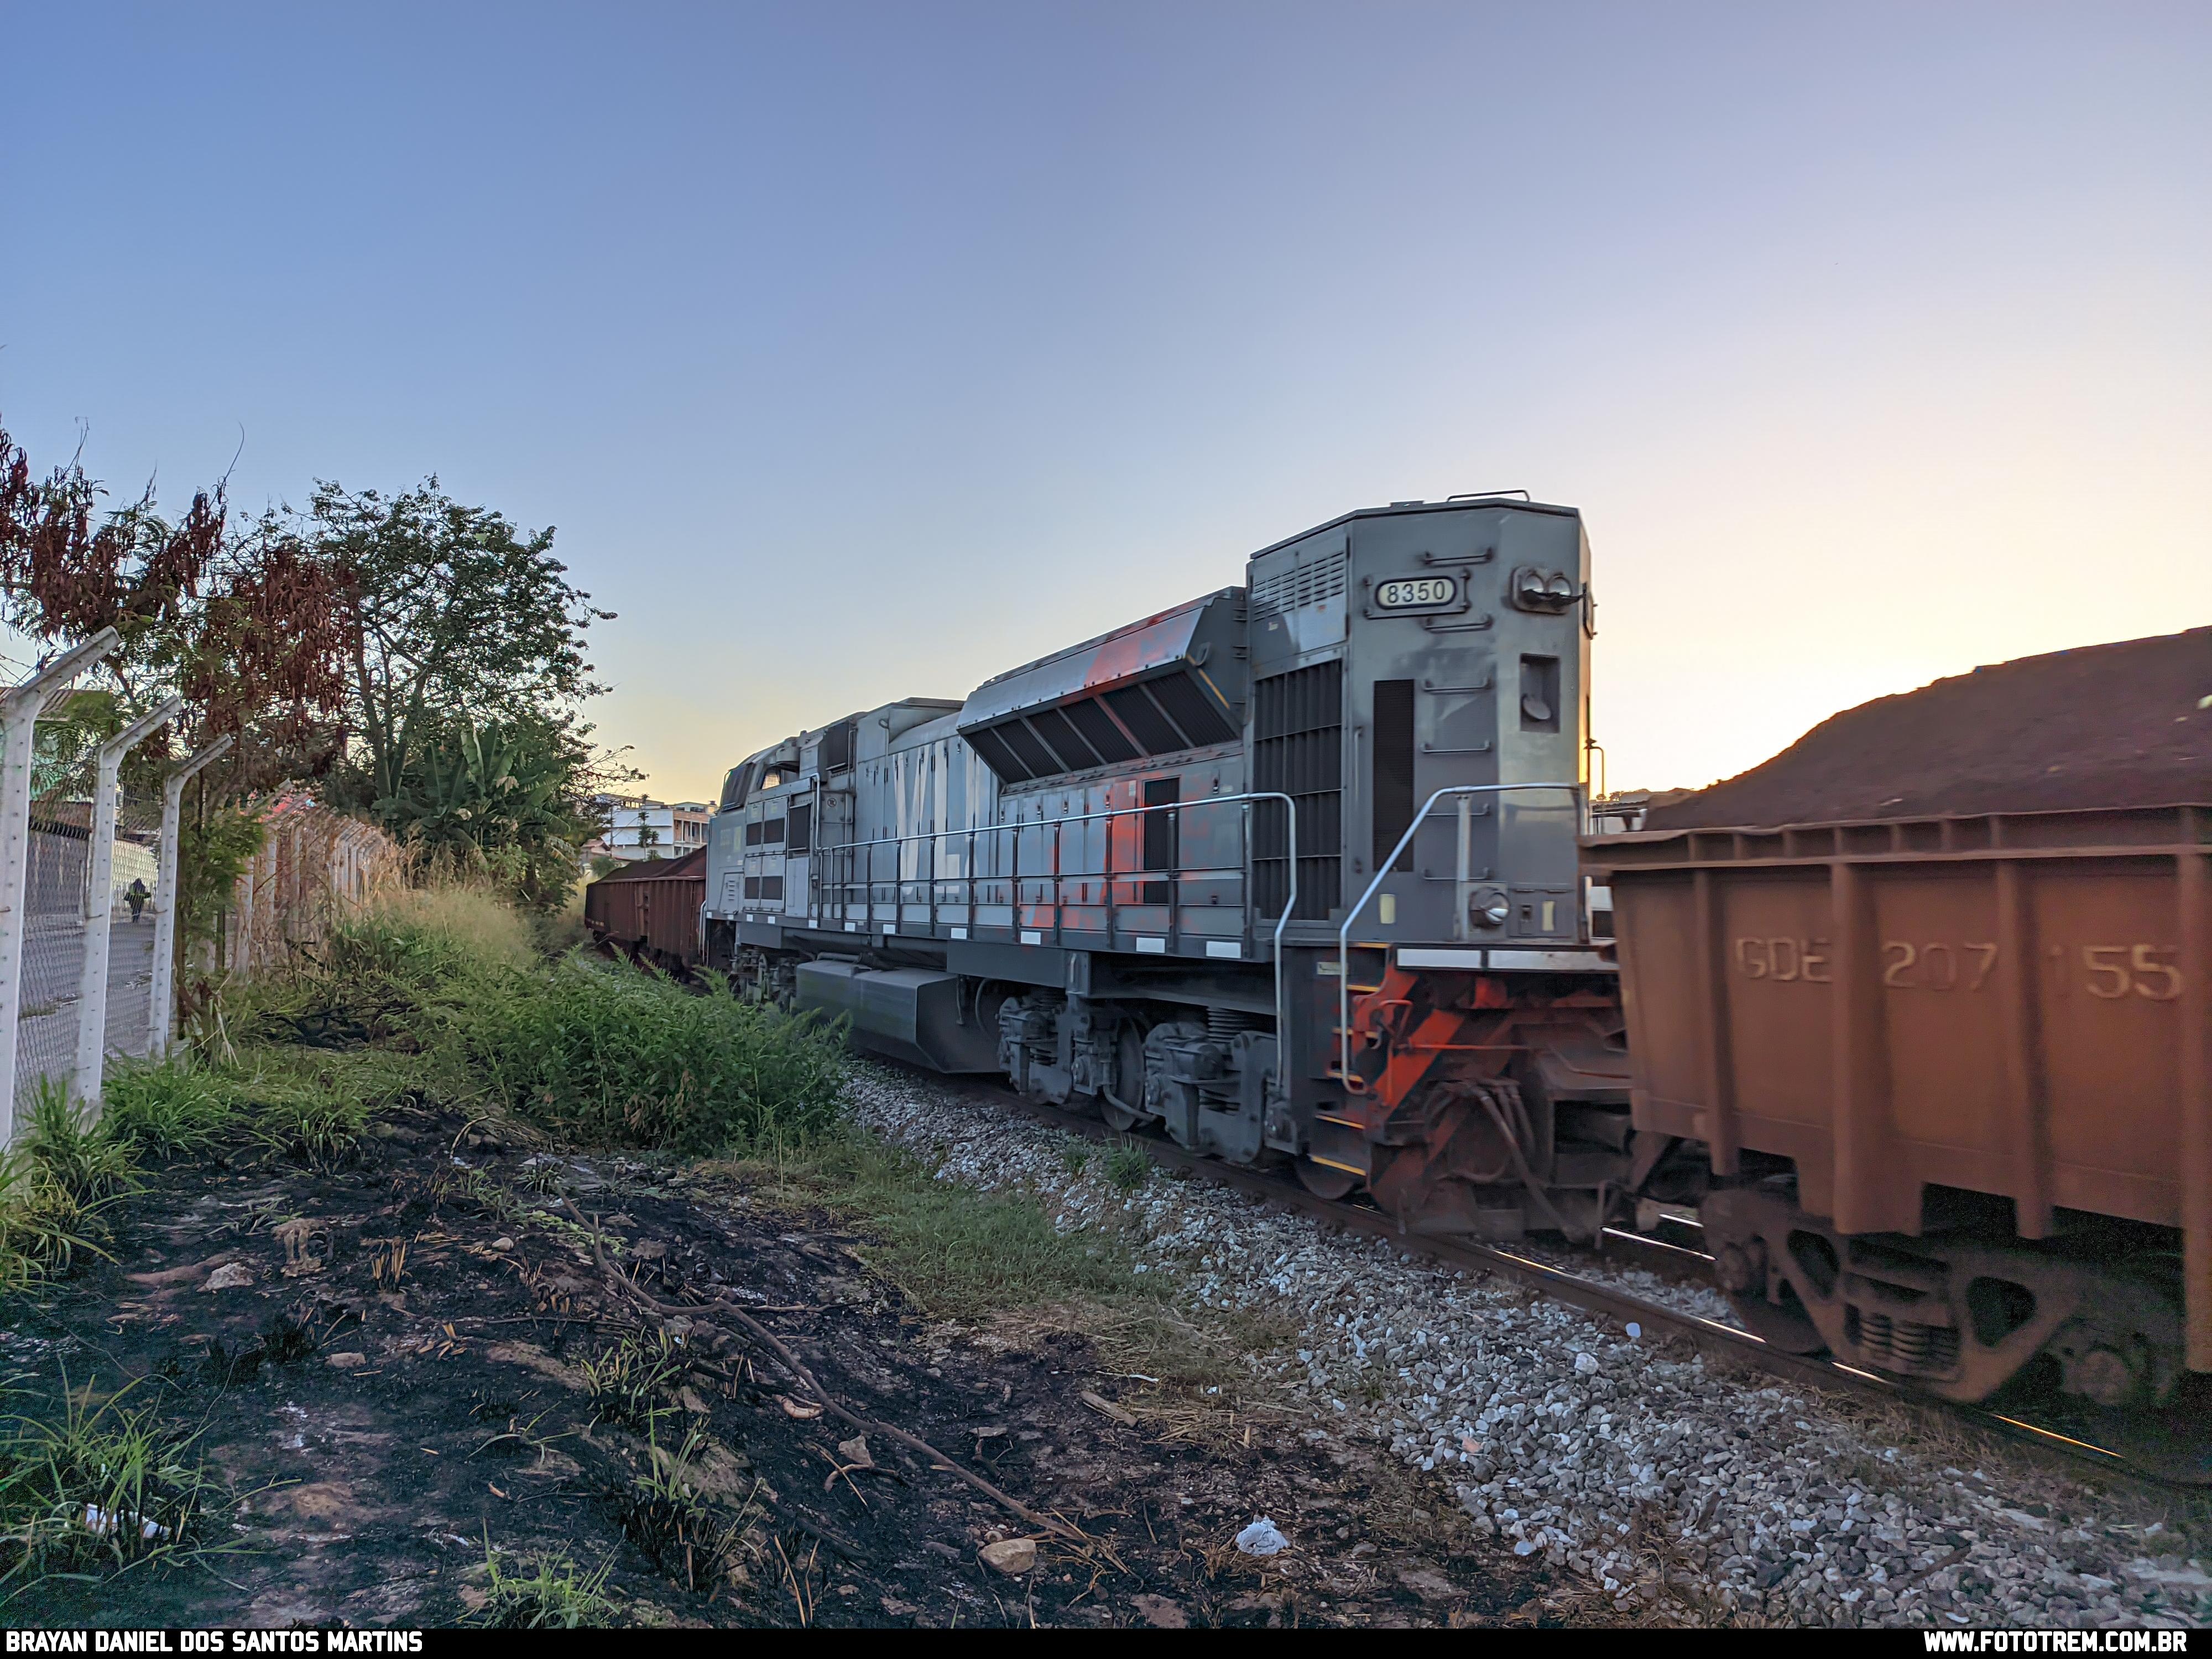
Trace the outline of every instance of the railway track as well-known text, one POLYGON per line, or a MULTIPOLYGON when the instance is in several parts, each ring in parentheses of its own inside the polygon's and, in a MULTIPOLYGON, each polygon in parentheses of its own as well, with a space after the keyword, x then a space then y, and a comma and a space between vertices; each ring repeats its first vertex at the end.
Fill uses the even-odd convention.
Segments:
MULTIPOLYGON (((2170 1472, 2091 1440, 1989 1408, 1945 1401, 1901 1387, 1878 1375, 1826 1359, 1784 1352, 1747 1331, 1634 1294, 1516 1249, 1405 1234, 1387 1214, 1370 1205, 1321 1198, 1287 1178, 1194 1154, 1161 1137, 1121 1133, 1096 1119, 1040 1103, 975 1079, 918 1073, 1001 1109, 1008 1107, 1069 1133, 1103 1142, 1130 1141, 1142 1147, 1155 1163, 1240 1191, 1351 1232, 1387 1241, 1398 1249, 1474 1273, 1503 1274, 1556 1301, 1608 1318, 1681 1337, 1707 1354, 1726 1357, 1792 1382, 1915 1405, 1949 1413, 1986 1432, 2050 1452, 2112 1475, 2165 1487, 2203 1486, 2206 1477, 2170 1472)), ((1709 1284, 1711 1257, 1692 1247, 1608 1228, 1602 1253, 1663 1275, 1709 1284)))

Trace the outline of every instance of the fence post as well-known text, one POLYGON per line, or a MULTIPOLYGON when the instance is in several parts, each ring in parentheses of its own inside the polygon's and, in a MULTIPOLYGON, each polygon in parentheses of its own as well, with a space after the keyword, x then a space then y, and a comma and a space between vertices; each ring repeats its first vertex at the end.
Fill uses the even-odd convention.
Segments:
POLYGON ((15 1081, 22 961, 26 933, 26 888, 29 860, 29 823, 35 723, 58 695, 69 690, 77 675, 94 666, 119 642, 115 629, 107 629, 67 651, 0 697, 0 1150, 13 1143, 15 1081))
POLYGON ((76 1063, 70 1090, 71 1099, 88 1104, 96 1114, 101 1093, 112 913, 113 839, 117 818, 120 764, 129 750, 183 710, 182 699, 173 698, 137 720, 102 745, 98 753, 84 902, 85 929, 81 973, 76 1063))
POLYGON ((155 920, 153 975, 149 993, 149 1057, 158 1060, 167 1055, 174 1016, 174 950, 178 893, 182 791, 188 781, 232 747, 234 737, 226 733, 168 774, 164 781, 162 811, 157 851, 156 882, 153 901, 155 920))

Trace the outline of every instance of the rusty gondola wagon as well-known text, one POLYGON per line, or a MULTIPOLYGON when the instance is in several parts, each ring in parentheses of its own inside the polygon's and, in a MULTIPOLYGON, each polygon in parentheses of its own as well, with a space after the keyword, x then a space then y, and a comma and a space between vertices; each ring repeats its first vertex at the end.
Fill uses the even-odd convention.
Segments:
POLYGON ((671 860, 647 860, 628 864, 589 884, 585 891, 585 920, 595 942, 608 951, 678 975, 688 972, 700 959, 701 912, 705 895, 705 848, 671 860))
POLYGON ((2175 1474, 2202 1477, 2205 1373, 2212 1372, 2212 629, 2004 664, 1838 715, 1765 767, 1656 813, 1644 833, 1585 843, 1615 908, 1638 1127, 1704 1148, 1710 1185, 1700 1211, 1722 1285, 1747 1325, 1772 1343, 1882 1372, 1955 1401, 2042 1386, 2097 1411, 2097 1427, 2175 1474))

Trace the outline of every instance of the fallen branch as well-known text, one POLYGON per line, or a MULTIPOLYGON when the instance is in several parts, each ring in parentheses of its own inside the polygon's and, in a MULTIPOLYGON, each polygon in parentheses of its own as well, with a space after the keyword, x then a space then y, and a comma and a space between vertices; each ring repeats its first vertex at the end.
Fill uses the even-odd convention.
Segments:
MULTIPOLYGON (((1078 1529, 1039 1514, 921 1439, 890 1425, 855 1414, 829 1393, 799 1358, 773 1334, 729 1297, 714 1292, 710 1304, 733 1317, 757 1340, 770 1349, 797 1382, 823 1407, 863 1432, 877 1434, 920 1453, 1034 1526, 1087 1547, 1091 1540, 1078 1529)), ((588 1222, 565 1195, 561 1201, 572 1217, 591 1234, 594 1255, 603 1275, 638 1302, 664 1317, 690 1317, 698 1309, 661 1303, 610 1267, 601 1247, 599 1229, 588 1222)))

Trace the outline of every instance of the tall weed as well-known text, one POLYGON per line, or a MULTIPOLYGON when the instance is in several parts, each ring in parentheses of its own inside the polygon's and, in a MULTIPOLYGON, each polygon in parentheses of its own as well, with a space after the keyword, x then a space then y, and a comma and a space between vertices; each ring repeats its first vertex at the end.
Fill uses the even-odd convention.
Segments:
POLYGON ((302 951, 290 969, 235 988, 231 998, 236 1025, 244 1036, 325 1045, 394 1042, 416 1047, 427 1039, 432 1009, 471 979, 520 969, 535 958, 530 925, 520 915, 482 888, 448 884, 391 892, 362 913, 339 920, 318 945, 302 951))
POLYGON ((695 994, 666 978, 570 955, 533 972, 505 974, 476 981, 445 1012, 441 1067, 452 1091, 472 1091, 580 1144, 640 1146, 701 1154, 816 1135, 835 1121, 845 1073, 841 1030, 739 1001, 720 983, 695 994))

